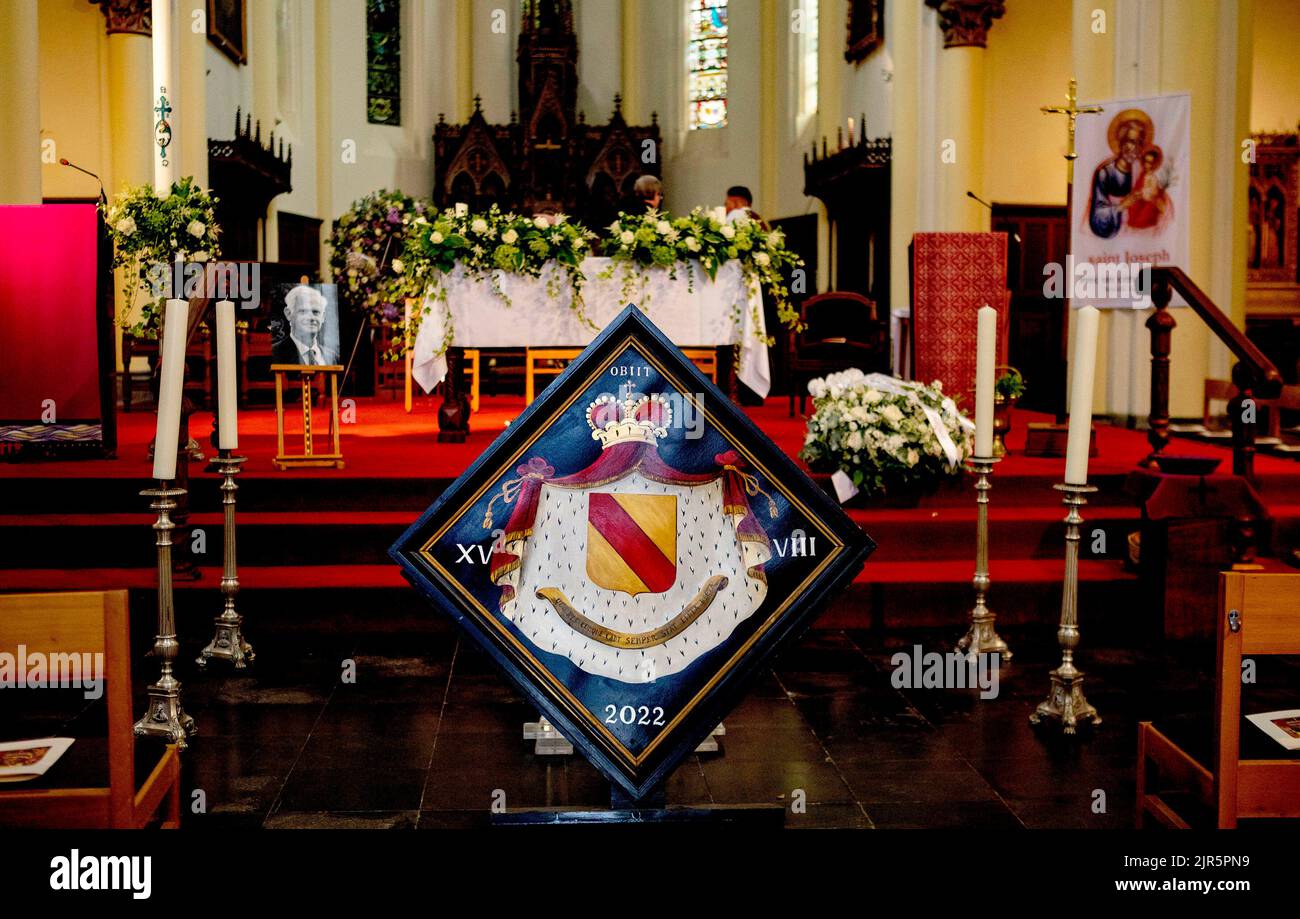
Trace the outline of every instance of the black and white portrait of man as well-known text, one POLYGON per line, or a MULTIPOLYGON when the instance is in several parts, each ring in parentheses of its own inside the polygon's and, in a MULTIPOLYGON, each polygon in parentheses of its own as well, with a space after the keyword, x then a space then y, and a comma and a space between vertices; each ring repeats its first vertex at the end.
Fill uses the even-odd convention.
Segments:
POLYGON ((278 327, 273 333, 272 362, 278 364, 313 365, 337 365, 339 354, 338 311, 334 285, 313 285, 299 284, 288 289, 283 298, 283 319, 276 323, 278 327))

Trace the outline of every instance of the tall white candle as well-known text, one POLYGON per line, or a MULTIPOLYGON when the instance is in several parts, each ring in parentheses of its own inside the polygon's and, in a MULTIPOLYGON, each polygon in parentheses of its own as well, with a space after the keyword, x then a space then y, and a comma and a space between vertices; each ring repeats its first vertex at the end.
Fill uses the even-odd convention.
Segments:
POLYGON ((996 308, 986 305, 978 310, 976 386, 976 409, 975 456, 985 458, 992 456, 996 351, 997 323, 998 316, 996 308))
POLYGON ((1099 314, 1095 307, 1088 306, 1076 310, 1075 338, 1071 363, 1072 376, 1065 480, 1066 484, 1083 485, 1087 483, 1087 470, 1091 437, 1093 396, 1099 314))
POLYGON ((235 308, 233 301, 223 300, 216 303, 218 394, 218 447, 223 450, 234 450, 238 446, 237 391, 235 308))
POLYGON ((171 480, 175 478, 178 447, 189 305, 186 300, 172 299, 167 302, 164 321, 157 422, 154 456, 153 477, 158 480, 171 480))
POLYGON ((152 114, 150 122, 154 127, 152 149, 154 185, 155 193, 161 196, 168 194, 177 176, 179 156, 179 135, 175 106, 178 95, 174 72, 172 0, 151 0, 152 27, 152 88, 149 104, 152 114))

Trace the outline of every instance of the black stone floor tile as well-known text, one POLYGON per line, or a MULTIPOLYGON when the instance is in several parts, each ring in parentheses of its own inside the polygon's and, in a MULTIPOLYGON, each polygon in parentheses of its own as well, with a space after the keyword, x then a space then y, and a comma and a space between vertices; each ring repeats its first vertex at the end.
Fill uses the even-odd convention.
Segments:
POLYGON ((703 761, 703 769, 713 801, 722 804, 789 803, 800 791, 805 804, 852 803, 855 799, 840 773, 833 765, 823 762, 727 761, 723 759, 703 761))
POLYGON ((1134 789, 1131 784, 1122 795, 1108 794, 1102 803, 1105 811, 1097 812, 1098 800, 1091 794, 1071 794, 1007 802, 1009 807, 1029 829, 1129 829, 1133 827, 1135 811, 1134 789))
POLYGON ((255 704, 190 706, 188 696, 183 695, 187 712, 194 718, 199 731, 197 743, 209 737, 229 737, 248 738, 269 742, 281 737, 297 737, 304 739, 313 730, 323 711, 322 704, 255 704))
POLYGON ((436 738, 431 734, 413 733, 381 738, 362 733, 318 733, 309 738, 298 759, 297 768, 312 771, 324 769, 351 768, 363 773, 370 769, 428 769, 436 738))
POLYGON ((864 805, 868 816, 874 826, 879 829, 959 829, 982 830, 1022 829, 1025 825, 1001 802, 970 802, 930 803, 905 802, 901 803, 864 805))
POLYGON ((441 716, 440 709, 436 703, 392 703, 378 704, 344 700, 327 704, 312 734, 360 733, 368 735, 378 744, 386 742, 391 738, 402 735, 436 734, 441 716))
POLYGON ((372 811, 415 810, 419 808, 426 772, 421 768, 373 768, 296 768, 290 773, 272 817, 283 811, 372 811))
POLYGON ((811 762, 824 762, 827 755, 822 744, 807 726, 791 728, 772 728, 751 724, 729 727, 726 734, 718 739, 720 748, 719 755, 721 759, 731 762, 775 761, 790 762, 800 761, 811 762))
POLYGON ((439 811, 462 810, 490 812, 494 804, 513 810, 538 807, 583 806, 607 806, 609 802, 609 787, 588 764, 569 761, 551 762, 549 756, 546 762, 512 764, 494 763, 478 763, 458 768, 430 769, 422 800, 422 809, 439 811))
POLYGON ((844 804, 815 804, 802 808, 787 807, 784 825, 786 829, 869 829, 873 825, 860 804, 854 803, 844 804))
POLYGON ((414 810, 404 811, 363 811, 357 812, 287 811, 281 810, 266 821, 265 829, 363 829, 367 830, 388 829, 415 829, 420 813, 414 810))
POLYGON ((910 802, 943 803, 998 802, 998 795, 981 774, 964 762, 956 759, 920 762, 865 763, 838 766, 857 800, 865 803, 869 813, 873 804, 890 804, 910 802))

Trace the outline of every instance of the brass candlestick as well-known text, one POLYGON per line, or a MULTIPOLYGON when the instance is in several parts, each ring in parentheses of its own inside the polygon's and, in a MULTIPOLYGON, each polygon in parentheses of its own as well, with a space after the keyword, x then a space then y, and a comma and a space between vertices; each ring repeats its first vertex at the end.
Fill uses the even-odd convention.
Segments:
POLYGON ((220 450, 216 462, 217 469, 224 477, 221 489, 224 515, 224 568, 220 588, 223 599, 223 610, 214 620, 215 631, 213 639, 202 651, 196 661, 200 667, 205 667, 210 659, 219 659, 231 662, 236 669, 243 669, 254 660, 255 654, 251 646, 245 639, 242 632, 242 616, 235 611, 235 599, 239 591, 236 550, 236 525, 235 514, 237 485, 235 479, 247 457, 233 456, 229 450, 220 450))
POLYGON ((1086 701, 1083 691, 1083 674, 1074 666, 1073 653, 1079 641, 1078 614, 1078 563, 1081 516, 1079 510, 1086 502, 1086 494, 1097 491, 1095 486, 1063 483, 1053 486, 1063 492, 1063 502, 1067 507, 1065 543, 1065 563, 1060 624, 1057 638, 1062 649, 1062 662, 1051 674, 1051 686, 1047 700, 1040 704, 1029 720, 1036 726, 1046 719, 1057 721, 1066 735, 1074 735, 1078 723, 1100 725, 1101 719, 1094 707, 1086 701))
POLYGON ((176 744, 179 749, 186 749, 186 737, 197 732, 193 719, 184 712, 181 700, 181 685, 173 673, 173 662, 178 655, 179 648, 176 635, 172 575, 172 532, 175 527, 170 513, 177 508, 177 497, 185 494, 185 489, 169 487, 167 481, 160 481, 158 488, 141 491, 141 495, 152 499, 150 506, 159 515, 153 526, 156 533, 158 588, 158 630, 153 650, 161 662, 160 678, 148 688, 147 712, 134 726, 135 735, 161 737, 176 744))
POLYGON ((1007 644, 994 630, 995 615, 986 604, 987 591, 991 582, 988 570, 988 508, 991 485, 989 478, 1000 457, 972 457, 969 462, 972 470, 976 475, 977 528, 976 569, 973 580, 976 601, 970 615, 970 628, 957 644, 957 650, 974 660, 984 653, 998 653, 1003 661, 1009 661, 1013 655, 1007 644))

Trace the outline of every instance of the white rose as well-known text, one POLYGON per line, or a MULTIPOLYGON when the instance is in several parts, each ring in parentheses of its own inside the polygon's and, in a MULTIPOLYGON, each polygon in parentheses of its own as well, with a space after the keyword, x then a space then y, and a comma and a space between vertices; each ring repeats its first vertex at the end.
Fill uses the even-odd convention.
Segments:
POLYGON ((502 235, 502 241, 508 245, 512 245, 517 241, 518 235, 514 229, 509 229, 504 233, 502 235))
POLYGON ((864 397, 865 401, 869 404, 874 404, 880 402, 883 397, 882 393, 874 389, 868 389, 864 397))
POLYGON ((396 274, 402 274, 404 270, 404 264, 401 259, 395 258, 391 263, 393 269, 396 274))
POLYGON ((765 252, 759 252, 755 254, 754 259, 755 263, 766 268, 770 263, 770 258, 765 252))
POLYGON ((723 237, 729 240, 734 239, 735 235, 735 228, 729 224, 725 224, 720 228, 720 232, 723 237))
POLYGON ((881 415, 893 425, 896 426, 903 420, 903 412, 895 405, 888 405, 881 411, 881 415))
POLYGON ((187 227, 187 232, 192 236, 196 238, 202 238, 206 230, 206 225, 202 222, 198 220, 192 220, 187 227))
POLYGON ((907 464, 910 466, 915 466, 919 461, 919 453, 914 449, 909 449, 906 454, 907 464))
POLYGON ((136 231, 136 225, 132 217, 129 216, 119 219, 115 225, 115 229, 123 235, 130 236, 136 231))
POLYGON ((433 231, 430 236, 430 241, 434 244, 441 244, 444 240, 443 234, 438 231, 433 231))
POLYGON ((468 203, 459 202, 455 204, 454 211, 455 215, 459 217, 466 217, 469 213, 468 203))
POLYGON ((713 220, 719 223, 725 223, 726 217, 726 209, 722 206, 718 206, 713 208, 708 212, 708 216, 713 220))
POLYGON ((684 242, 685 245, 688 250, 694 252, 698 252, 700 248, 698 240, 692 236, 688 236, 684 242))
POLYGON ((487 232, 488 228, 487 222, 482 218, 475 218, 471 224, 471 231, 477 234, 483 234, 487 232))
POLYGON ((199 250, 190 255, 190 261, 199 263, 206 262, 209 258, 209 253, 205 250, 199 250))
POLYGON ((535 217, 532 224, 538 229, 546 229, 551 225, 545 216, 538 215, 540 216, 535 217))
POLYGON ((633 232, 626 230, 620 234, 620 242, 624 245, 632 245, 635 239, 633 232))
POLYGON ((670 234, 672 230, 671 224, 665 220, 659 220, 656 225, 656 231, 661 235, 666 236, 670 234))

